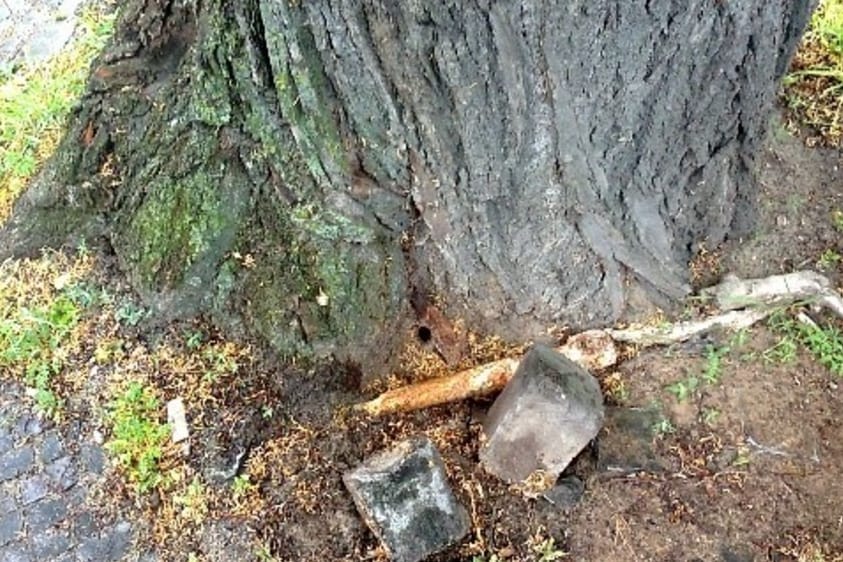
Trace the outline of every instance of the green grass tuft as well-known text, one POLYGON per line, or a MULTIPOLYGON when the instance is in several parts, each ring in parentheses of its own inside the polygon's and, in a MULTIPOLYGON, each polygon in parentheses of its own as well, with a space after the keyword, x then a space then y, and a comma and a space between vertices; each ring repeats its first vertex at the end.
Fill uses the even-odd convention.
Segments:
POLYGON ((112 424, 112 438, 106 445, 106 449, 113 455, 129 480, 135 485, 139 493, 148 493, 163 483, 163 477, 159 465, 164 453, 164 447, 170 434, 170 426, 159 422, 159 401, 151 390, 139 382, 131 382, 109 407, 108 417, 112 424))
POLYGON ((61 406, 61 402, 52 390, 52 379, 64 368, 65 358, 61 348, 78 323, 80 316, 80 308, 67 294, 60 294, 49 303, 31 308, 23 308, 14 310, 0 318, 0 366, 22 374, 25 383, 34 389, 34 397, 39 408, 51 417, 57 415, 61 406))
POLYGON ((4 222, 10 213, 11 205, 57 144, 71 109, 83 92, 91 61, 101 50, 112 32, 114 16, 88 9, 80 18, 81 31, 69 47, 46 62, 31 68, 23 68, 15 72, 3 71, 0 75, 0 182, 0 223, 4 222))
POLYGON ((772 316, 769 321, 770 327, 781 336, 780 341, 766 352, 765 356, 784 361, 789 361, 795 358, 795 352, 798 345, 804 346, 813 356, 822 365, 838 376, 843 377, 843 333, 836 327, 829 325, 824 326, 800 322, 783 311, 772 316))

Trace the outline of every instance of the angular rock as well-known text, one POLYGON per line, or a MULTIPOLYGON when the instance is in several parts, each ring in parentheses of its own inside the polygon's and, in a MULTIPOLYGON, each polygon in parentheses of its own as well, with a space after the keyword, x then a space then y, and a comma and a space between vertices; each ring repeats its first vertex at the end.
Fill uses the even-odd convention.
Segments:
POLYGON ((343 480, 364 520, 382 543, 394 562, 418 562, 460 540, 469 530, 469 517, 464 507, 459 504, 448 484, 442 459, 430 440, 425 437, 406 440, 390 450, 368 459, 360 466, 344 475, 343 480))
POLYGON ((643 471, 654 472, 661 471, 663 467, 656 455, 653 447, 654 429, 662 416, 657 411, 650 409, 616 407, 607 409, 605 427, 598 439, 598 471, 622 474, 629 474, 643 471))
POLYGON ((68 507, 64 500, 60 499, 44 499, 28 507, 25 511, 25 519, 29 533, 38 533, 56 525, 64 519, 68 511, 68 507))
POLYGON ((31 539, 32 550, 36 560, 47 560, 55 558, 67 551, 70 546, 70 538, 65 532, 59 531, 47 531, 47 532, 35 534, 31 539))
POLYGON ((48 480, 44 475, 38 474, 21 482, 20 491, 21 505, 28 505, 44 498, 47 494, 49 490, 48 480))
POLYGON ((0 482, 14 478, 27 471, 33 466, 34 458, 34 450, 30 447, 23 447, 25 448, 13 449, 0 457, 0 482))
POLYGON ((16 538, 23 528, 23 519, 21 513, 18 511, 11 511, 11 512, 0 514, 0 547, 2 547, 16 538))
MULTIPOLYGON (((13 448, 14 443, 10 436, 0 434, 0 456, 9 451, 13 448)), ((2 433, 7 430, 0 426, 0 433, 2 433)))
POLYGON ((47 463, 53 462, 63 454, 63 446, 57 432, 49 432, 44 438, 39 450, 39 456, 42 462, 47 463))
POLYGON ((80 457, 84 466, 87 471, 97 474, 102 474, 105 468, 106 462, 106 457, 102 448, 96 444, 85 443, 80 448, 80 457))
POLYGON ((76 470, 72 463, 72 459, 68 456, 64 456, 53 462, 45 466, 44 470, 51 479, 57 488, 61 491, 66 491, 75 485, 78 480, 76 470))
POLYGON ((172 428, 172 436, 171 438, 173 443, 179 443, 189 438, 189 430, 186 418, 185 406, 183 401, 180 397, 169 401, 167 404, 167 419, 172 428))
POLYGON ((576 506, 584 494, 585 488, 583 481, 579 477, 571 475, 560 479, 553 487, 542 495, 546 500, 558 508, 564 510, 569 510, 576 506))
POLYGON ((514 376, 493 404, 483 425, 485 441, 480 451, 480 461, 488 471, 509 482, 522 482, 538 471, 555 479, 577 455, 598 433, 603 423, 604 411, 602 396, 597 380, 583 368, 546 346, 536 344, 523 358, 514 376))

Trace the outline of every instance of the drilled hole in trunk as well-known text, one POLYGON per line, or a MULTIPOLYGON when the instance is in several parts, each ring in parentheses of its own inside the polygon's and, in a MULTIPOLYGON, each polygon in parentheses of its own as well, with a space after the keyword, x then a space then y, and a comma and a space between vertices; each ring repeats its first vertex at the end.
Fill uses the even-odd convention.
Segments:
POLYGON ((430 341, 432 337, 432 333, 430 328, 426 326, 419 326, 417 333, 418 338, 421 342, 426 343, 430 341))

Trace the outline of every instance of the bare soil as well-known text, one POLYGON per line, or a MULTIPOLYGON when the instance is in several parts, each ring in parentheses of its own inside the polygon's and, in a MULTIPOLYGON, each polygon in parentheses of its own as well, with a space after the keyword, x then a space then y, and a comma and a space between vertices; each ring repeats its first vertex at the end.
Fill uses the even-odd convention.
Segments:
MULTIPOLYGON (((843 561, 843 383, 801 350, 792 363, 768 361, 764 354, 780 337, 764 325, 751 330, 740 343, 732 334, 718 334, 674 348, 660 348, 633 354, 616 370, 599 374, 610 404, 649 409, 665 422, 649 441, 660 469, 623 476, 600 470, 597 458, 603 435, 569 469, 585 482, 585 496, 568 512, 539 497, 529 497, 488 475, 478 464, 480 421, 490 402, 467 402, 374 420, 358 415, 349 408, 386 388, 451 370, 430 346, 417 341, 416 332, 404 334, 409 343, 401 371, 373 386, 356 370, 340 366, 312 369, 282 369, 277 359, 246 348, 225 351, 223 340, 200 323, 138 328, 92 322, 97 327, 78 352, 80 376, 68 379, 68 418, 107 431, 93 415, 107 404, 106 382, 144 374, 165 399, 184 396, 193 434, 188 458, 170 450, 165 467, 181 478, 168 490, 138 498, 115 470, 100 487, 101 510, 131 513, 141 531, 136 548, 138 555, 153 549, 161 560, 186 560, 190 552, 207 561, 258 560, 257 546, 283 561, 386 560, 373 534, 365 528, 341 480, 342 473, 372 454, 412 435, 426 434, 436 443, 445 461, 454 491, 472 516, 472 530, 462 543, 434 558, 434 562, 468 560, 533 561, 549 543, 575 561, 843 561), (704 383, 682 402, 665 387, 709 369, 707 352, 728 346, 714 384, 704 383), (239 371, 208 380, 209 360, 192 351, 186 334, 204 329, 207 349, 238 359, 239 371), (96 367, 91 359, 108 339, 119 341, 122 358, 96 367), (250 489, 236 495, 230 480, 215 484, 215 475, 230 469, 249 475, 250 489), (202 498, 186 500, 190 482, 203 482, 202 498)), ((698 287, 713 284, 729 272, 745 277, 812 268, 827 249, 843 254, 843 234, 833 225, 832 212, 843 209, 843 177, 840 151, 807 148, 775 122, 760 161, 761 187, 757 234, 706 252, 693 264, 698 287)), ((493 341, 472 340, 469 355, 458 368, 519 352, 493 341)), ((115 271, 99 271, 119 302, 128 289, 115 271)), ((838 262, 825 272, 839 284, 842 265, 838 262)))
MULTIPOLYGON (((269 358, 255 360, 252 375, 239 376, 236 385, 222 388, 201 432, 204 443, 231 444, 238 440, 250 451, 244 469, 257 477, 261 498, 248 513, 231 519, 254 530, 259 539, 280 560, 357 560, 384 559, 373 535, 363 526, 341 482, 341 474, 367 456, 405 437, 425 432, 439 446, 456 493, 472 515, 473 533, 437 560, 466 560, 495 553, 503 560, 538 560, 537 546, 551 537, 571 560, 600 561, 832 560, 843 553, 843 407, 840 382, 802 350, 793 363, 766 361, 763 353, 777 342, 778 335, 760 325, 738 346, 728 333, 672 349, 655 349, 633 356, 614 373, 601 373, 604 383, 621 381, 626 390, 622 405, 654 409, 675 428, 671 433, 654 434, 652 444, 663 470, 618 477, 597 471, 593 450, 586 451, 572 470, 587 482, 584 499, 570 512, 564 512, 541 498, 528 498, 486 474, 476 462, 480 420, 489 403, 465 403, 373 420, 350 414, 348 406, 372 396, 377 389, 360 389, 360 377, 344 369, 278 374, 269 358), (705 349, 730 345, 716 384, 705 384, 681 403, 665 387, 690 376, 699 376, 706 367, 705 349), (271 417, 257 415, 265 406, 274 409, 271 417), (239 434, 221 433, 235 426, 239 434)), ((728 271, 743 276, 759 276, 814 267, 821 253, 830 249, 843 253, 843 235, 832 225, 831 212, 843 208, 843 179, 840 152, 807 148, 776 122, 760 161, 761 187, 758 233, 711 252, 698 270, 698 285, 714 283, 728 271)), ((191 463, 210 463, 214 453, 201 446, 195 447, 191 463)), ((474 361, 490 359, 503 350, 474 353, 474 361)), ((202 549, 187 536, 179 548, 202 549)), ((395 385, 411 377, 410 369, 391 381, 395 385)), ((840 264, 827 274, 839 281, 840 264)), ((226 559, 221 553, 208 553, 207 559, 226 559)), ((430 351, 418 346, 416 358, 430 351)), ((425 361, 438 361, 431 353, 425 361)))

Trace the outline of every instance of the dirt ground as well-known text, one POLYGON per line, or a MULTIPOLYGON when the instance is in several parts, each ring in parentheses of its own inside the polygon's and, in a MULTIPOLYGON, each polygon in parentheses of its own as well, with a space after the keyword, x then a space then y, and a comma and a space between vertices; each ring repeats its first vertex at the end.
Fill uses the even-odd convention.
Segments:
MULTIPOLYGON (((575 507, 566 511, 540 497, 528 497, 485 473, 477 462, 480 424, 489 402, 467 402, 379 419, 364 418, 349 408, 386 388, 447 371, 444 361, 410 335, 403 369, 376 387, 363 387, 361 374, 340 365, 324 369, 283 371, 276 360, 243 343, 227 342, 200 321, 160 327, 114 321, 117 306, 131 312, 132 293, 105 256, 87 284, 107 288, 110 304, 93 306, 87 313, 60 387, 66 406, 63 426, 109 435, 103 416, 116 385, 137 378, 154 387, 162 399, 184 397, 192 433, 190 453, 169 450, 163 466, 170 483, 152 494, 138 496, 117 469, 112 470, 95 495, 102 513, 119 512, 139 527, 135 557, 146 560, 264 561, 387 560, 373 535, 364 526, 341 480, 342 473, 405 437, 426 433, 442 452, 454 491, 471 515, 472 530, 462 543, 434 558, 434 562, 601 561, 770 561, 827 562, 843 560, 843 382, 801 350, 787 363, 769 352, 782 336, 765 325, 739 335, 722 333, 675 347, 634 353, 616 369, 599 374, 609 405, 644 409, 654 421, 636 441, 652 457, 647 469, 623 475, 606 469, 600 460, 613 443, 607 428, 569 469, 585 483, 585 495, 575 507), (679 400, 676 384, 707 374, 717 380, 700 384, 679 400), (226 475, 241 474, 239 490, 226 475)), ((746 278, 814 267, 829 250, 843 254, 843 235, 834 224, 833 211, 843 210, 841 152, 807 147, 775 121, 759 163, 761 174, 759 227, 754 237, 704 252, 694 263, 697 286, 711 285, 730 272, 746 278)), ((498 342, 474 339, 462 368, 517 352, 498 342)), ((839 286, 842 271, 840 262, 824 264, 826 274, 839 286)))
MULTIPOLYGON (((456 493, 472 515, 473 531, 462 543, 437 558, 441 561, 456 560, 552 560, 538 553, 550 538, 568 561, 668 561, 835 560, 843 554, 843 407, 839 380, 801 350, 793 362, 781 363, 764 356, 780 337, 763 325, 737 339, 729 333, 670 349, 654 349, 635 355, 615 372, 600 374, 605 386, 613 388, 609 402, 652 410, 664 424, 651 441, 660 470, 620 476, 599 470, 593 447, 572 468, 586 482, 585 496, 572 511, 563 511, 541 498, 528 498, 486 474, 477 463, 479 420, 489 403, 464 403, 376 420, 355 416, 347 407, 373 395, 376 389, 361 389, 354 372, 277 373, 270 358, 254 358, 248 374, 215 390, 190 459, 197 473, 247 450, 243 469, 258 486, 248 501, 233 506, 221 499, 208 517, 253 530, 255 538, 279 560, 380 560, 384 557, 371 533, 364 528, 341 482, 341 473, 405 436, 427 433, 440 448, 456 493), (706 349, 730 347, 721 357, 717 384, 704 384, 681 402, 666 387, 707 369, 706 349), (270 407, 272 416, 256 415, 270 407)), ((813 267, 825 250, 843 251, 843 237, 832 225, 831 212, 843 208, 843 182, 840 152, 806 148, 776 122, 760 161, 762 191, 758 234, 707 255, 697 283, 710 284, 729 272, 752 277, 813 267)), ((168 537, 170 552, 203 551, 201 535, 188 530, 177 540, 168 537)), ((435 371, 437 358, 420 347, 410 354, 407 373, 398 373, 391 385, 412 377, 413 361, 427 362, 427 372, 435 371)), ((477 343, 474 361, 493 359, 506 350, 477 343)), ((143 504, 151 521, 159 508, 156 500, 143 504)), ((840 263, 825 273, 839 281, 840 263)), ((205 552, 207 560, 226 559, 221 553, 205 552)), ((156 383, 165 390, 173 384, 162 376, 156 383)))

